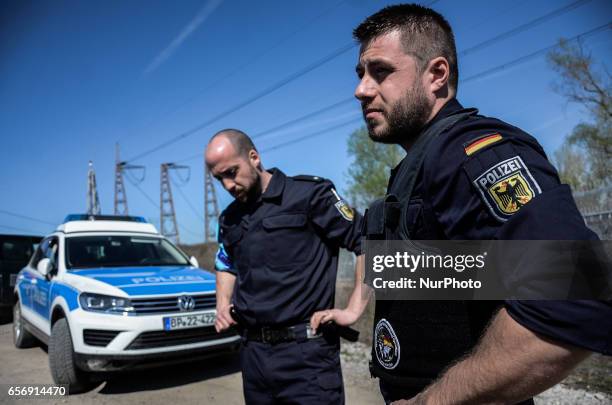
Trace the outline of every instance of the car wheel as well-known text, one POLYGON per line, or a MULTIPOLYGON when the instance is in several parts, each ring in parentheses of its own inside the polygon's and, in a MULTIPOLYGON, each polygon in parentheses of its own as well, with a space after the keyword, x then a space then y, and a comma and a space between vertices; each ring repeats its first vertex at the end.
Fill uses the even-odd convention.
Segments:
POLYGON ((20 301, 17 301, 13 308, 13 340, 15 347, 20 348, 29 348, 35 346, 37 343, 36 339, 25 327, 25 323, 23 319, 21 314, 21 310, 20 301))
POLYGON ((91 388, 92 384, 87 373, 79 369, 76 365, 72 341, 68 322, 64 317, 55 322, 52 329, 48 347, 48 351, 50 368, 53 380, 57 384, 68 385, 68 393, 71 394, 86 391, 91 388))

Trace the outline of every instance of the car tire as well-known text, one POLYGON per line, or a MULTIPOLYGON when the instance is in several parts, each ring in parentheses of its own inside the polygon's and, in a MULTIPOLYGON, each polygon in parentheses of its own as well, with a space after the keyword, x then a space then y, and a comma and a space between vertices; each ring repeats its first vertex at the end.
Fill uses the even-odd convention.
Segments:
POLYGON ((68 385, 68 393, 72 394, 86 391, 91 388, 92 384, 87 373, 77 367, 76 365, 71 335, 68 323, 66 318, 61 318, 53 324, 48 347, 49 362, 52 377, 55 384, 68 385))
POLYGON ((15 347, 20 348, 30 348, 36 346, 37 342, 36 338, 26 329, 24 320, 21 314, 21 310, 20 301, 17 301, 13 308, 13 340, 15 347))

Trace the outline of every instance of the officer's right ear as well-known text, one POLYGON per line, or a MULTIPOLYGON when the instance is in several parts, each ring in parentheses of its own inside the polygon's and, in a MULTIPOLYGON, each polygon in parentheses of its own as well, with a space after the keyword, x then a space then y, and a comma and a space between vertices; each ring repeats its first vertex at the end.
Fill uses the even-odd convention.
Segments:
POLYGON ((429 86, 429 90, 433 93, 438 93, 443 90, 447 90, 448 82, 450 74, 450 66, 448 60, 442 56, 435 58, 429 62, 425 72, 425 85, 429 86))

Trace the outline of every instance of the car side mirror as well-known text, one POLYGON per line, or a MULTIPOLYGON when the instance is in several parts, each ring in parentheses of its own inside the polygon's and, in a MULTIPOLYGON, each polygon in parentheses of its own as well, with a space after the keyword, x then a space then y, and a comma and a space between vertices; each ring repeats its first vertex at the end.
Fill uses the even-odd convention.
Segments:
POLYGON ((52 269, 52 264, 49 258, 43 258, 38 262, 37 267, 38 272, 42 274, 46 278, 51 271, 52 269))
POLYGON ((199 267, 199 263, 197 259, 193 256, 191 256, 189 260, 189 262, 193 265, 191 266, 198 267, 199 267))

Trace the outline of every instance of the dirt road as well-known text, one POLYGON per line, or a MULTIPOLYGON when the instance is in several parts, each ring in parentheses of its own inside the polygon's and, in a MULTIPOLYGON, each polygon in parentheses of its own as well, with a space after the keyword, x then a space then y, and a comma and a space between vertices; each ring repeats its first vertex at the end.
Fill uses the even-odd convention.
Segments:
MULTIPOLYGON (((241 388, 242 384, 237 355, 224 356, 206 360, 141 371, 126 372, 100 384, 88 393, 53 399, 38 399, 34 400, 9 398, 6 391, 10 385, 52 384, 45 346, 19 350, 12 345, 12 323, 0 325, 0 404, 26 404, 145 405, 168 404, 173 405, 210 404, 235 405, 244 404, 241 388)), ((369 347, 361 343, 356 344, 344 344, 342 348, 342 361, 347 405, 374 405, 383 403, 378 390, 377 380, 369 378, 367 363, 369 347)), ((573 405, 577 404, 594 405, 612 404, 612 397, 602 393, 595 393, 568 388, 560 384, 536 397, 536 405, 573 405)))
MULTIPOLYGON (((242 383, 237 356, 232 355, 195 362, 154 369, 124 373, 104 383, 87 393, 56 399, 18 400, 9 398, 5 392, 0 393, 0 404, 60 404, 133 405, 144 404, 148 405, 163 404, 179 405, 200 404, 213 404, 234 405, 243 404, 242 383)), ((7 384, 15 385, 34 384, 52 384, 48 363, 48 357, 44 347, 18 350, 13 346, 11 324, 0 325, 0 386, 4 392, 8 388, 7 384)), ((346 404, 378 404, 382 403, 375 381, 367 378, 353 367, 345 371, 346 404)))

